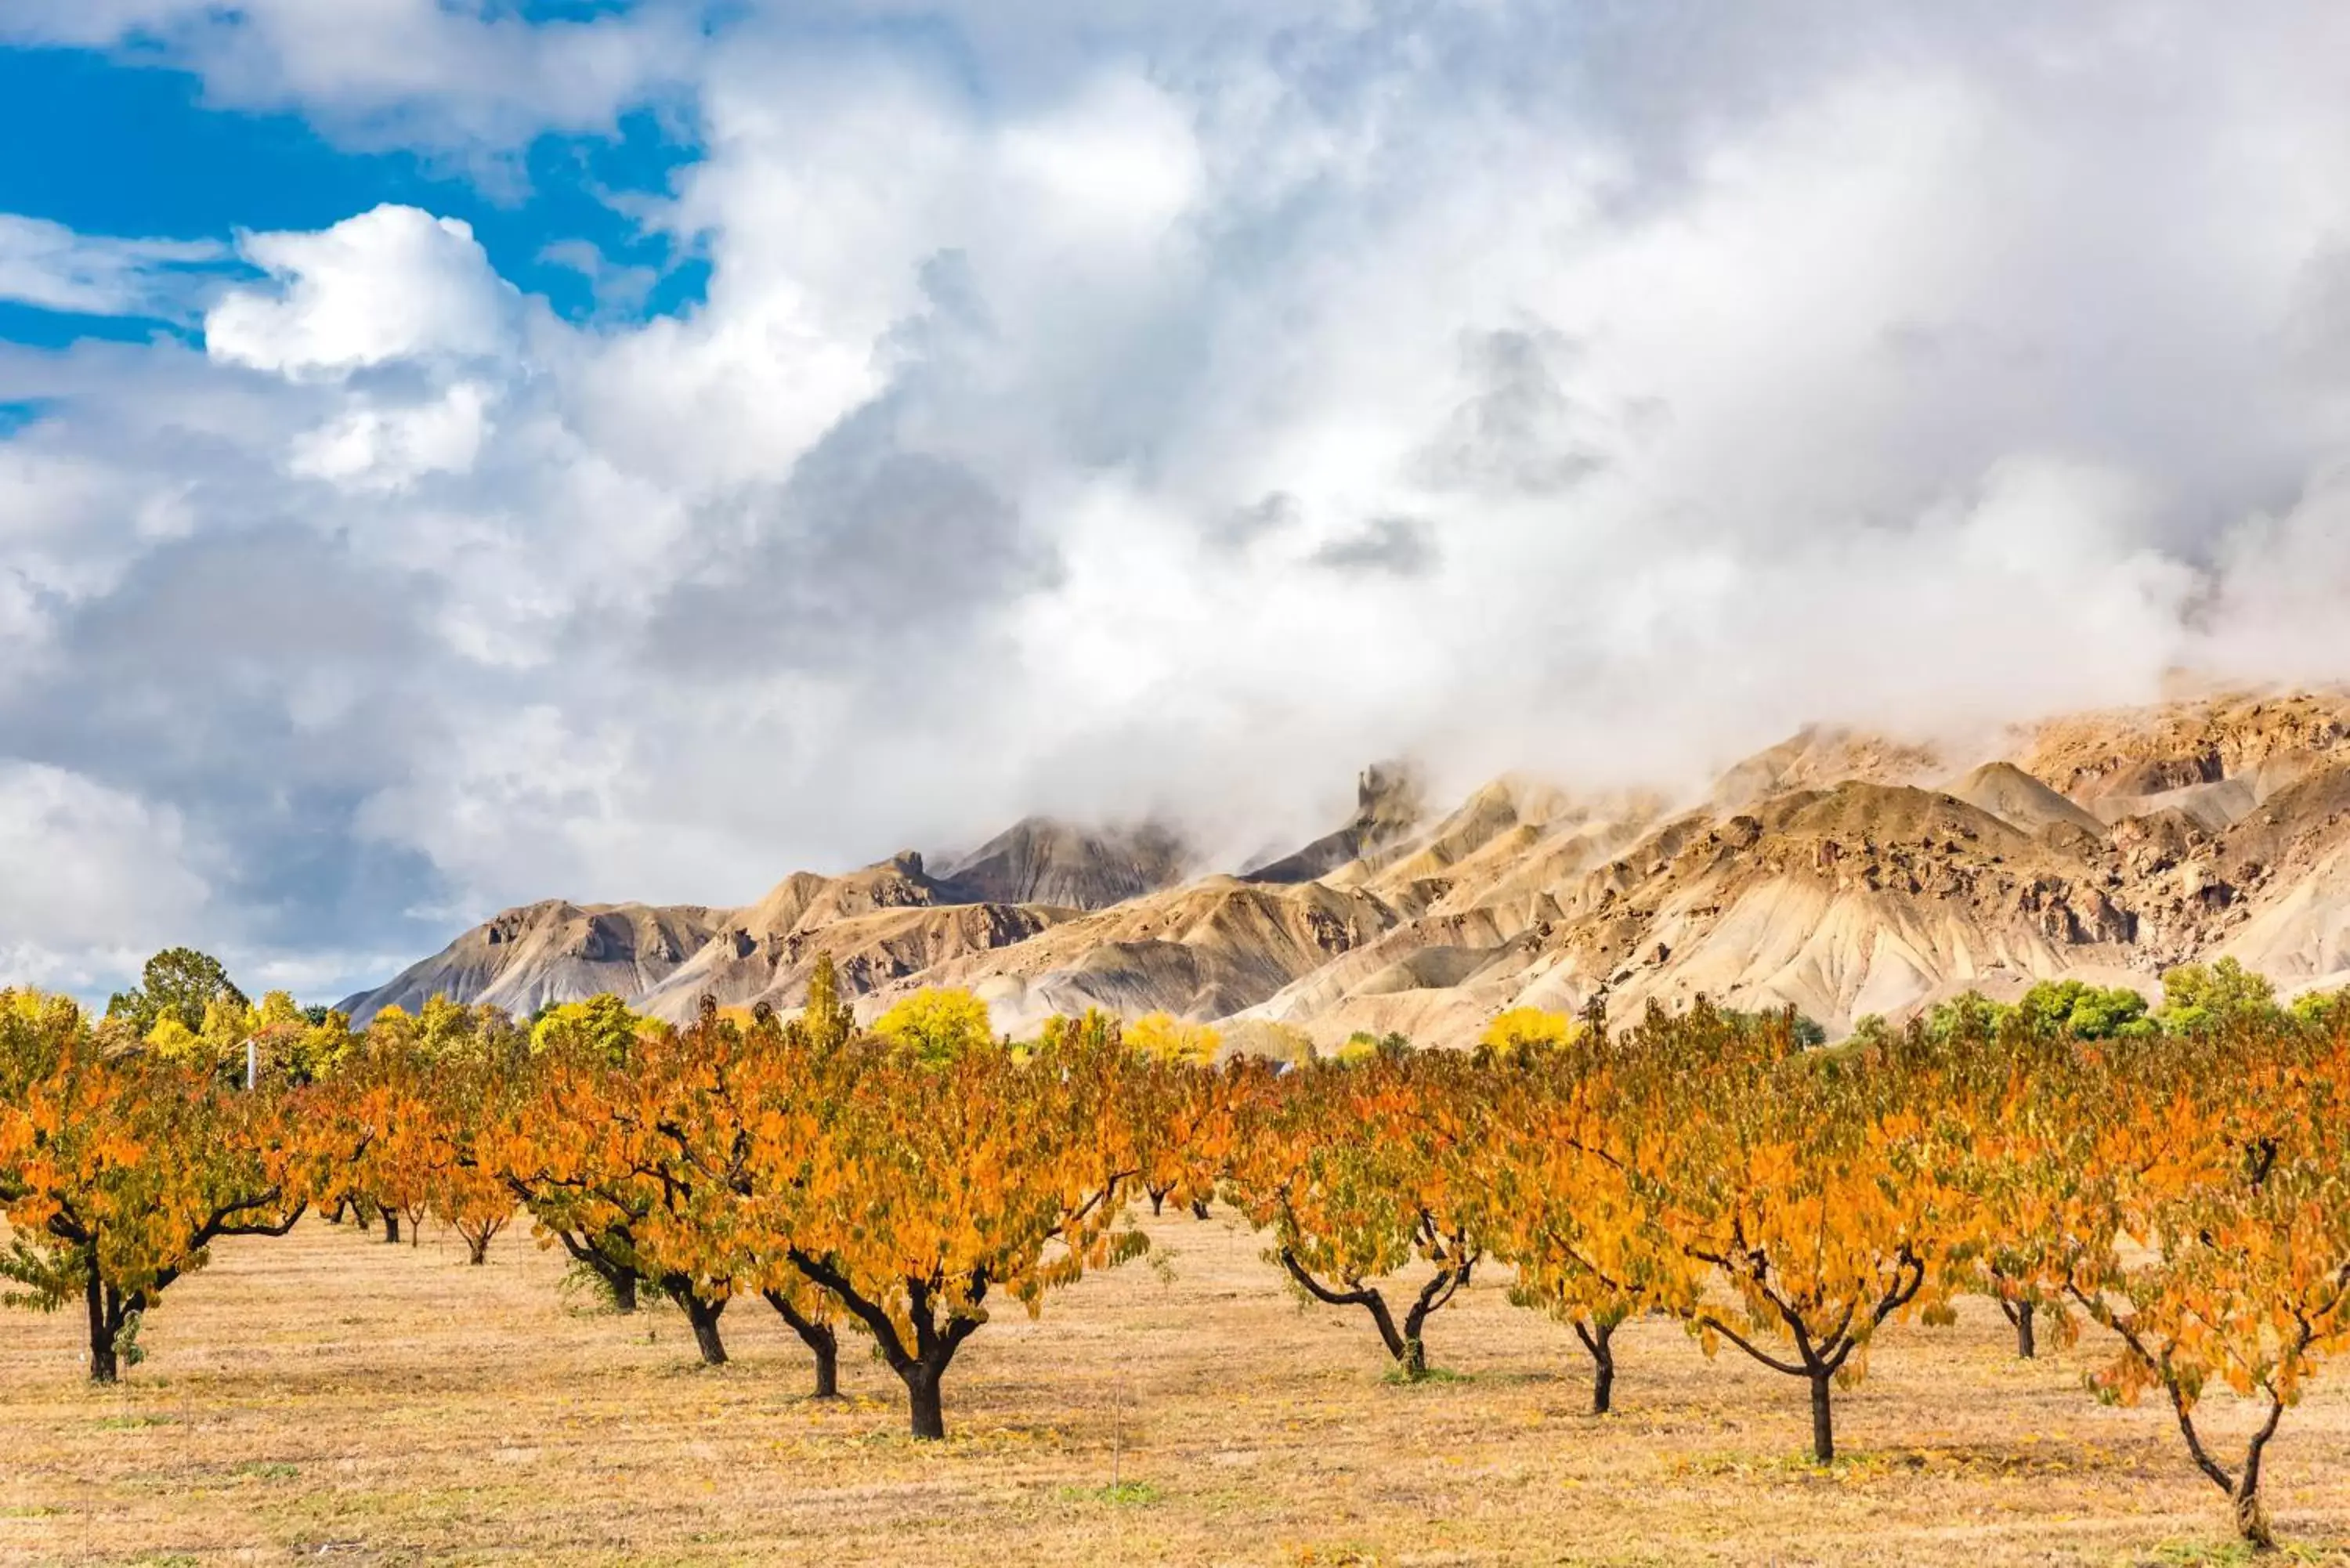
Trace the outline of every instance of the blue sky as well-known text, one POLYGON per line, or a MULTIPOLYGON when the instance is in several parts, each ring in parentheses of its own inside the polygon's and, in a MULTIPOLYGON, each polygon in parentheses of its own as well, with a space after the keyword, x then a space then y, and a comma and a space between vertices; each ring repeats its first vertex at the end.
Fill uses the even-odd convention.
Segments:
MULTIPOLYGON (((447 151, 396 148, 359 152, 338 145, 296 112, 263 112, 208 106, 203 78, 191 71, 89 49, 0 48, 0 211, 53 221, 83 233, 229 243, 237 230, 317 229, 381 202, 412 204, 468 222, 499 272, 574 319, 679 312, 699 298, 707 270, 687 244, 645 230, 626 213, 632 199, 666 194, 671 174, 696 156, 690 119, 672 109, 637 107, 599 135, 545 135, 513 151, 500 151, 486 175, 447 151), (642 270, 641 286, 599 292, 591 275, 547 253, 566 244, 591 245, 613 268, 642 270)), ((50 348, 89 335, 137 340, 172 325, 146 317, 59 313, 0 299, 0 337, 50 348)), ((542 13, 586 15, 615 6, 538 6, 542 13)))
POLYGON ((497 0, 9 0, 0 7, 0 978, 101 996, 166 944, 218 951, 245 982, 328 1000, 380 980, 500 907, 544 898, 744 904, 788 873, 974 844, 1025 813, 1177 825, 1215 866, 1326 828, 1367 759, 1416 754, 1444 792, 1517 767, 1578 785, 1679 788, 1814 720, 1977 736, 2035 712, 2150 697, 2174 670, 2294 682, 2350 677, 2350 15, 2270 0, 2238 5, 1763 0, 1732 9, 1522 0, 1442 8, 1408 0, 675 0, 522 5, 497 0))

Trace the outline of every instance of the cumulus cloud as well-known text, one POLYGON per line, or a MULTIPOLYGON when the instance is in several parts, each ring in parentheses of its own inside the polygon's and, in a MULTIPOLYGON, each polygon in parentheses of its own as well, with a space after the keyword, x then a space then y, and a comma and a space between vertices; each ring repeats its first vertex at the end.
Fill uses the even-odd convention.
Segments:
POLYGON ((406 490, 425 473, 463 473, 471 468, 489 431, 485 417, 489 393, 479 382, 458 382, 432 400, 401 408, 359 407, 298 439, 289 453, 289 469, 293 472, 357 488, 406 490))
POLYGON ((237 248, 244 259, 271 275, 272 287, 234 290, 213 306, 203 320, 206 346, 214 358, 298 378, 342 376, 394 360, 421 358, 491 358, 509 348, 518 296, 497 277, 468 224, 409 207, 386 204, 317 234, 257 234, 243 236, 237 248))
POLYGON ((200 919, 207 896, 206 883, 185 861, 182 826, 175 813, 53 766, 0 763, 0 862, 9 872, 0 882, 0 969, 17 981, 81 991, 142 960, 148 950, 200 919))
MULTIPOLYGON (((689 96, 702 152, 642 221, 709 260, 708 299, 676 317, 567 325, 499 278, 465 226, 403 207, 239 244, 261 275, 211 302, 203 343, 0 357, 0 399, 45 400, 46 413, 0 442, 0 756, 112 804, 92 819, 190 871, 183 933, 326 982, 528 897, 749 899, 785 870, 981 837, 1022 811, 1173 815, 1238 853, 1326 826, 1365 758, 1419 752, 1449 788, 1523 764, 1596 783, 1685 779, 1822 718, 1917 730, 2151 696, 2175 665, 2303 680, 2350 676, 2339 624, 2350 409, 2346 21, 2296 6, 1924 7, 1785 0, 1693 35, 1651 7, 949 5, 910 30, 892 5, 730 6, 716 33, 554 83, 552 61, 682 22, 666 5, 533 32, 497 9, 389 0, 350 27, 428 46, 397 63, 330 48, 315 6, 34 3, 0 26, 99 44, 148 33, 231 101, 352 99, 375 134, 482 148, 673 88, 689 96)), ((98 971, 104 922, 80 915, 41 962, 98 971)))

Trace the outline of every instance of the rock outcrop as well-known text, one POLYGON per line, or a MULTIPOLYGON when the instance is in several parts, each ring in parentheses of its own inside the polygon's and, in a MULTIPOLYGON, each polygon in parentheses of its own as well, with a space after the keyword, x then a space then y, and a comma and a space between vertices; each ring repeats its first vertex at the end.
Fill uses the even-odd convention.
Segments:
POLYGON ((1180 881, 1192 858, 1183 841, 1171 831, 1149 825, 1129 829, 1088 829, 1045 817, 1030 817, 943 869, 942 875, 961 902, 1029 903, 1088 910, 1103 909, 1180 881))
POLYGON ((1244 880, 1284 885, 1313 880, 1345 867, 1364 856, 1375 854, 1408 836, 1424 820, 1425 807, 1417 774, 1408 764, 1391 763, 1373 765, 1358 775, 1357 813, 1346 825, 1293 852, 1242 871, 1244 880))

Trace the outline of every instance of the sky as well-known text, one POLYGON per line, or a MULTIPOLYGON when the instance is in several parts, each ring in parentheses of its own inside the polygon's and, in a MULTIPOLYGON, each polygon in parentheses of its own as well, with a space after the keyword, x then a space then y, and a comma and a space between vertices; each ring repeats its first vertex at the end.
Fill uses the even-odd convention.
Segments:
POLYGON ((1447 789, 1516 767, 1592 786, 1691 780, 1814 721, 1933 733, 2157 696, 2174 675, 2303 684, 2350 671, 2350 11, 2308 5, 1425 0, 9 0, 0 7, 0 979, 99 996, 172 942, 218 952, 246 984, 326 1001, 381 979, 501 907, 544 898, 746 903, 788 872, 972 845, 1025 813, 1180 824, 1215 866, 1330 826, 1366 761, 1411 754, 1447 789))

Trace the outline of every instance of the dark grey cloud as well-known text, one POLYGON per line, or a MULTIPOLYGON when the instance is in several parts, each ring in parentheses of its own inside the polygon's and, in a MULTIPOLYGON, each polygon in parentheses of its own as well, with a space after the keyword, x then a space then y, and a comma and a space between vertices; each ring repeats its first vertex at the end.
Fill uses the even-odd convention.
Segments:
POLYGON ((1427 577, 1441 564, 1432 525, 1424 519, 1391 514, 1370 520, 1359 532, 1324 543, 1308 558, 1315 566, 1347 575, 1379 575, 1408 578, 1427 577))
POLYGON ((1019 597, 1050 583, 1055 567, 1050 549, 1024 535, 1019 514, 972 471, 955 460, 902 447, 898 402, 887 398, 853 414, 817 443, 786 482, 721 503, 697 532, 744 541, 710 553, 693 576, 668 591, 652 616, 646 636, 656 659, 681 673, 758 676, 784 668, 920 686, 941 658, 964 643, 1019 597))
POLYGON ((0 691, 0 725, 11 761, 57 767, 134 798, 168 803, 186 826, 192 867, 214 890, 206 927, 184 937, 234 951, 384 947, 414 941, 436 928, 411 914, 442 892, 429 858, 413 846, 379 841, 363 828, 365 802, 447 742, 435 710, 441 684, 459 678, 424 624, 438 594, 432 584, 360 566, 338 542, 306 528, 279 524, 181 538, 140 558, 108 594, 59 607, 52 649, 30 674, 0 691))
POLYGON ((1462 334, 1462 373, 1474 390, 1454 411, 1444 431, 1419 454, 1419 466, 1424 481, 1435 488, 1547 495, 1568 490, 1606 468, 1607 460, 1594 446, 1596 420, 1570 399, 1560 379, 1574 358, 1574 345, 1553 328, 1524 327, 1462 334))
POLYGON ((1231 508, 1207 529, 1206 537, 1211 545, 1224 551, 1244 551, 1264 539, 1292 531, 1303 522, 1303 507, 1296 497, 1284 491, 1273 491, 1249 504, 1231 508))
POLYGON ((781 669, 825 673, 904 693, 937 686, 941 673, 961 673, 952 661, 1024 596, 1053 584, 1059 567, 1052 545, 1028 529, 1019 510, 956 454, 927 450, 910 430, 952 415, 974 358, 988 349, 994 333, 987 306, 963 254, 950 249, 927 257, 918 274, 925 306, 885 334, 879 353, 895 368, 889 389, 844 417, 795 462, 787 478, 714 501, 692 532, 707 551, 653 609, 646 637, 661 665, 699 674, 766 674, 781 669))

